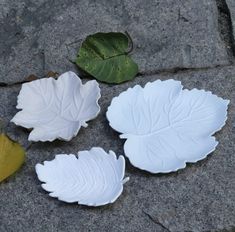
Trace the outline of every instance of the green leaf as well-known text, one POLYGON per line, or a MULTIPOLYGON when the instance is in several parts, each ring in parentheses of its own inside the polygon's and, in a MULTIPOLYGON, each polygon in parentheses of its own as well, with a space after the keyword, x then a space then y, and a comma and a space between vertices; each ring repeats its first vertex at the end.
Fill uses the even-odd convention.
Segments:
POLYGON ((129 42, 127 36, 122 33, 117 33, 112 32, 108 33, 97 33, 93 35, 89 35, 82 44, 78 56, 76 60, 76 64, 84 71, 91 75, 97 79, 103 82, 112 83, 119 83, 127 81, 133 79, 138 72, 138 66, 130 57, 127 50, 129 42))
POLYGON ((20 168, 20 167, 23 163, 25 158, 25 152, 23 148, 17 143, 11 140, 4 134, 0 134, 0 182, 2 181, 11 175, 20 168))

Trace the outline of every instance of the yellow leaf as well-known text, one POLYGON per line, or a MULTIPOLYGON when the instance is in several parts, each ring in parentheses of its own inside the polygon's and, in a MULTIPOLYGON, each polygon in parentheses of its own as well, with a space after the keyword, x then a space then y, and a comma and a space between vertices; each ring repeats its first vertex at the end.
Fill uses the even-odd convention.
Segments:
POLYGON ((25 158, 25 152, 22 146, 8 138, 5 134, 0 134, 0 182, 5 179, 9 176, 13 174, 14 172, 18 170, 23 163, 25 158))

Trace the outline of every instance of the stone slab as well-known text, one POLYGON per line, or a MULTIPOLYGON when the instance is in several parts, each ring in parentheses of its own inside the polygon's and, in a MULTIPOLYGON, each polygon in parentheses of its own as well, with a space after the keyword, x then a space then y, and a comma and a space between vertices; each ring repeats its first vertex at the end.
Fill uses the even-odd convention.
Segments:
MULTIPOLYGON (((235 224, 235 125, 235 67, 229 67, 191 72, 180 72, 173 74, 166 73, 152 76, 140 76, 134 80, 120 85, 110 85, 100 84, 102 93, 100 104, 102 110, 98 117, 89 123, 88 127, 81 130, 77 136, 69 142, 56 141, 51 143, 36 143, 28 150, 26 162, 22 169, 14 176, 0 184, 0 231, 68 231, 72 232, 83 231, 132 231, 167 232, 190 231, 194 232, 209 231, 221 231, 225 229, 233 231, 235 224), (175 173, 163 175, 152 175, 132 167, 127 159, 126 176, 130 176, 130 180, 124 187, 124 192, 114 204, 97 208, 91 208, 74 204, 66 204, 55 199, 50 198, 40 185, 35 173, 34 167, 36 163, 53 159, 56 153, 76 153, 80 150, 85 150, 95 146, 103 147, 107 151, 111 149, 119 155, 123 153, 123 142, 119 138, 117 133, 109 127, 105 114, 112 98, 124 90, 137 84, 143 85, 149 81, 153 81, 157 79, 165 80, 170 78, 181 80, 186 89, 196 88, 209 90, 221 97, 231 100, 228 112, 228 120, 226 125, 220 132, 216 133, 216 137, 219 142, 217 149, 205 159, 195 164, 189 164, 186 168, 175 173)), ((14 115, 16 111, 14 107, 19 87, 12 88, 0 88, 1 115, 6 121, 14 115)), ((12 126, 16 132, 23 141, 26 136, 19 127, 12 126)))
POLYGON ((0 82, 12 83, 23 80, 32 73, 42 78, 49 70, 62 73, 68 70, 76 70, 75 66, 69 62, 68 58, 73 59, 81 43, 87 35, 100 31, 128 31, 134 42, 133 56, 140 68, 140 72, 150 72, 174 68, 209 67, 229 64, 230 60, 223 42, 220 38, 218 27, 218 11, 214 0, 193 0, 185 1, 165 0, 149 1, 145 4, 140 0, 105 0, 99 1, 75 0, 71 1, 65 0, 51 1, 45 0, 36 1, 25 0, 21 1, 15 0, 10 1, 0 0, 0 82))

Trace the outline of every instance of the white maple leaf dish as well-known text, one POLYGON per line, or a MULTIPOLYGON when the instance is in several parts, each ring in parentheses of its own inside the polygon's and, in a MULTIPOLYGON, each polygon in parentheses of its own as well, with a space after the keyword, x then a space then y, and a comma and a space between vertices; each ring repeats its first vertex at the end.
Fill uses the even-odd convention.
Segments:
POLYGON ((69 203, 78 202, 79 204, 91 206, 99 206, 114 202, 121 194, 123 190, 123 184, 129 180, 128 177, 124 179, 125 171, 125 160, 123 156, 119 156, 118 160, 113 151, 109 151, 108 155, 102 148, 96 147, 88 151, 81 151, 78 153, 78 157, 72 154, 68 155, 62 154, 56 155, 55 159, 51 161, 44 161, 44 164, 36 164, 36 172, 40 181, 44 182, 41 187, 49 192, 51 197, 55 197, 62 201, 69 203))
POLYGON ((212 135, 223 127, 227 118, 227 111, 229 100, 225 100, 207 91, 195 89, 190 90, 184 89, 180 82, 171 79, 164 81, 158 80, 154 82, 146 84, 144 88, 138 85, 123 92, 117 97, 113 98, 106 115, 112 128, 121 133, 120 138, 127 139, 124 145, 125 154, 134 166, 152 173, 168 173, 185 167, 187 162, 194 163, 204 158, 215 149, 218 143, 212 135))
POLYGON ((18 125, 29 129, 33 128, 28 139, 31 141, 52 141, 58 138, 59 139, 67 141, 71 140, 75 136, 76 136, 81 127, 81 126, 86 127, 88 121, 95 118, 98 114, 100 110, 98 100, 100 97, 100 89, 98 84, 95 80, 89 81, 83 85, 79 77, 73 72, 70 71, 63 74, 56 80, 53 78, 45 78, 33 81, 32 82, 23 84, 19 94, 16 108, 21 110, 15 115, 11 121, 18 125))

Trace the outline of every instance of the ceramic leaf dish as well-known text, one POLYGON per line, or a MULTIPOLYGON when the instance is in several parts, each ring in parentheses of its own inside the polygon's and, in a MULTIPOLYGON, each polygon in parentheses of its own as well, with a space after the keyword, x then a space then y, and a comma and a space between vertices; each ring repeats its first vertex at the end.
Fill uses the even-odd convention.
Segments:
POLYGON ((86 127, 87 123, 86 122, 96 117, 101 109, 98 104, 98 100, 100 97, 100 89, 96 80, 88 81, 84 86, 79 78, 74 72, 66 72, 60 76, 56 81, 54 78, 45 78, 33 81, 32 82, 23 84, 19 94, 16 108, 21 110, 14 117, 11 121, 20 126, 27 128, 33 128, 29 136, 29 141, 52 141, 58 138, 59 139, 69 141, 72 137, 76 136, 81 126, 86 127))
POLYGON ((162 81, 158 80, 151 83, 147 83, 143 89, 138 85, 123 92, 112 100, 107 112, 107 117, 112 128, 121 133, 120 138, 127 139, 124 145, 124 150, 126 155, 134 166, 152 173, 168 173, 185 167, 187 162, 193 163, 205 158, 208 154, 215 150, 218 143, 212 135, 223 127, 227 118, 227 108, 230 100, 225 100, 207 91, 195 89, 189 90, 183 88, 180 81, 170 80, 162 81))
POLYGON ((67 203, 78 202, 79 204, 91 206, 99 206, 114 202, 121 194, 123 190, 123 184, 130 179, 128 178, 124 179, 125 169, 125 160, 123 156, 116 157, 115 152, 110 151, 108 155, 102 148, 95 147, 88 151, 82 151, 78 153, 78 157, 72 154, 68 155, 63 154, 57 155, 53 161, 45 161, 43 165, 38 163, 36 166, 36 172, 40 181, 45 182, 42 186, 42 188, 51 193, 49 195, 67 203))

